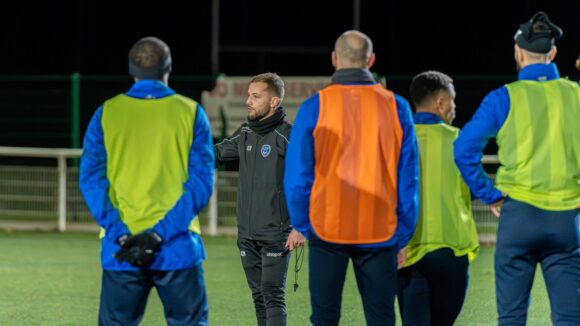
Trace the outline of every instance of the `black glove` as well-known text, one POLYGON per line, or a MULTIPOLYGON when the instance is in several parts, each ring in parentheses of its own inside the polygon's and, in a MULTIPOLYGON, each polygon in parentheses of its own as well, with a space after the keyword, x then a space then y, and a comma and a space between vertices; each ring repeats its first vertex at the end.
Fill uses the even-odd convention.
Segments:
POLYGON ((125 234, 121 236, 116 240, 116 242, 119 246, 124 247, 127 240, 128 240, 129 236, 128 234, 125 234))
POLYGON ((162 240, 158 233, 147 231, 134 236, 130 236, 125 239, 122 237, 117 241, 122 248, 115 254, 115 258, 120 262, 125 261, 136 267, 142 268, 150 265, 154 260, 160 248, 162 240))

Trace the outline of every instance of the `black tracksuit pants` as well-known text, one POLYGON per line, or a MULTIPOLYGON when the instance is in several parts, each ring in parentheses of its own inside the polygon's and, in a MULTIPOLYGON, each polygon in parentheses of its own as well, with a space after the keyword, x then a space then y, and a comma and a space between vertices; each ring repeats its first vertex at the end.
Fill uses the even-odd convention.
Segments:
POLYGON ((403 325, 426 326, 432 325, 441 326, 452 326, 459 314, 463 305, 468 284, 468 270, 469 264, 467 255, 457 257, 450 248, 441 248, 427 254, 416 263, 398 271, 398 299, 403 325))
POLYGON ((286 277, 291 254, 284 248, 286 238, 274 241, 257 240, 243 239, 239 238, 237 242, 240 253, 242 263, 252 295, 256 311, 257 320, 259 326, 271 326, 286 325, 285 286, 286 277))

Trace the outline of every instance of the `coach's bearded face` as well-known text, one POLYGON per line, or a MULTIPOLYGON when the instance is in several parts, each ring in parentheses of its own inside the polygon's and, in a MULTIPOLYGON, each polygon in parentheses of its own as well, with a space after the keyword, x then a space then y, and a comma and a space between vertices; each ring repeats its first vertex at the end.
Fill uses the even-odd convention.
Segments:
POLYGON ((248 121, 257 121, 261 120, 270 115, 275 111, 275 107, 272 94, 268 90, 268 85, 263 82, 258 82, 249 84, 248 93, 248 97, 246 102, 248 113, 248 121))

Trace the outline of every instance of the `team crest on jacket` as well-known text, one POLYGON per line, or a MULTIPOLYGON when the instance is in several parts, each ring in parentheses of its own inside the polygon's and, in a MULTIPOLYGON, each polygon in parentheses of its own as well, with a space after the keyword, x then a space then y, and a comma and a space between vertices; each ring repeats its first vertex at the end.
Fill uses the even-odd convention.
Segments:
POLYGON ((265 158, 270 155, 271 150, 271 146, 268 144, 266 144, 261 147, 261 155, 265 158))

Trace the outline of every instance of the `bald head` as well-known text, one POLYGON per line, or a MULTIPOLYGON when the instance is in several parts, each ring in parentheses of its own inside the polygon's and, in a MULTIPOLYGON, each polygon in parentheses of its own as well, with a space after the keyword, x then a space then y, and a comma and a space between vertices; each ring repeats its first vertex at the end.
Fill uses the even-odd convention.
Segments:
MULTIPOLYGON (((373 47, 371 39, 363 33, 355 30, 345 31, 336 41, 333 57, 337 57, 335 65, 337 69, 346 68, 368 68, 374 60, 373 47)), ((333 58, 333 64, 336 59, 333 58)))

